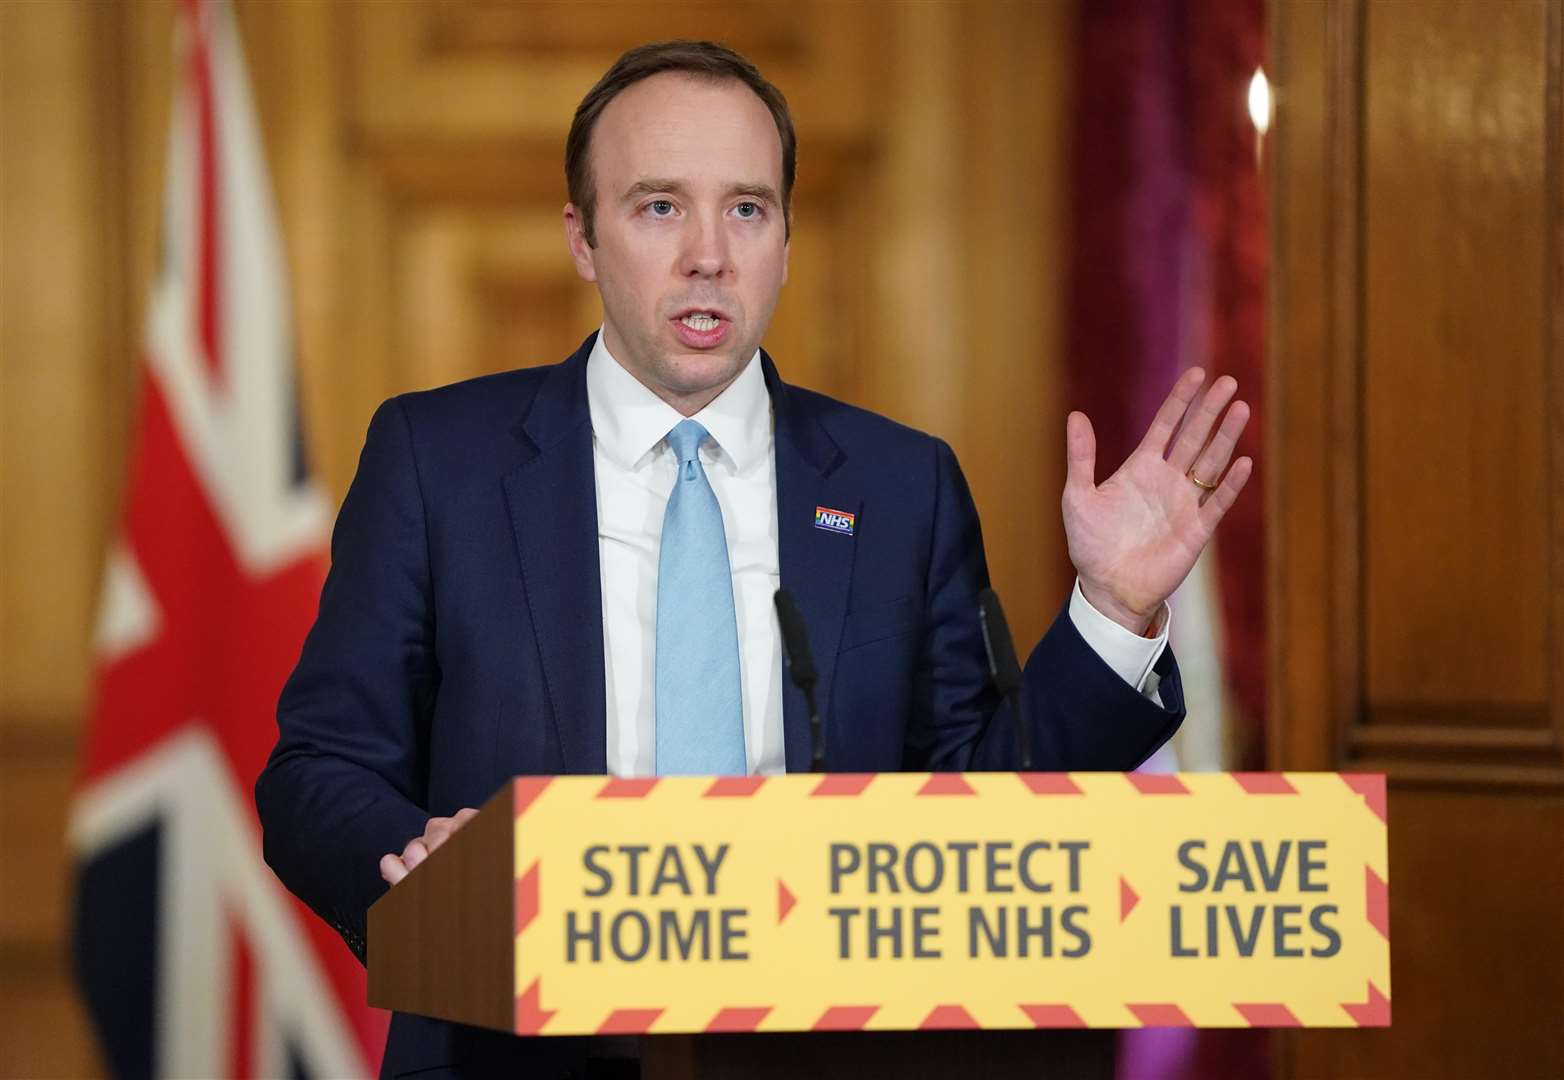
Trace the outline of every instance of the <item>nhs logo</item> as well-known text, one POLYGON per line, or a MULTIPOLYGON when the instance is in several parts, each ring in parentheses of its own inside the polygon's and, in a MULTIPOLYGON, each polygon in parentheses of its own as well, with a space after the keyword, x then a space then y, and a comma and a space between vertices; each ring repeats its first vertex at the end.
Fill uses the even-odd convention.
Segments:
POLYGON ((855 524, 855 514, 820 506, 816 506, 814 523, 816 528, 840 533, 853 536, 855 524))

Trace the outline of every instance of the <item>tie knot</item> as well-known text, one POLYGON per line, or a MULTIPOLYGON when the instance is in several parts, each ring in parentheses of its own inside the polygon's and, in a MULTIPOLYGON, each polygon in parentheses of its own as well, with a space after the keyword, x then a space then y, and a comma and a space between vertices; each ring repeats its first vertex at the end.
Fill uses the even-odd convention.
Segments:
POLYGON ((678 462, 682 465, 697 460, 698 450, 700 446, 708 436, 706 429, 699 423, 691 419, 685 419, 675 426, 666 437, 667 442, 676 455, 678 462))

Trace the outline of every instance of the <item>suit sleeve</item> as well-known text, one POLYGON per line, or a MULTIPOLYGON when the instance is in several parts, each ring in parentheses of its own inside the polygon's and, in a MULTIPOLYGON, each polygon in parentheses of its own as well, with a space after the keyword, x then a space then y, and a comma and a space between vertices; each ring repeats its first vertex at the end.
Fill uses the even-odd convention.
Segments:
POLYGON ((1024 669, 1023 706, 1031 720, 1034 768, 1047 771, 1129 771, 1143 763, 1175 733, 1185 714, 1181 683, 1172 650, 1166 648, 1153 668, 1160 678, 1156 700, 1146 696, 1122 678, 1087 644, 1070 618, 1066 604, 1033 651, 1024 669))
MULTIPOLYGON (((921 700, 927 703, 926 715, 914 718, 915 727, 931 728, 930 751, 922 767, 933 769, 1013 769, 1019 766, 1014 716, 1008 703, 999 701, 991 686, 976 597, 989 583, 976 507, 954 454, 946 444, 937 440, 933 526, 926 603, 928 619, 921 700)), ((1126 683, 1084 640, 1070 619, 1065 605, 1025 665, 1022 704, 1030 728, 1033 768, 1042 771, 1125 771, 1140 765, 1177 730, 1184 714, 1181 686, 1171 649, 1158 660, 1160 706, 1126 683)))
POLYGON ((440 679, 433 643, 433 611, 424 510, 409 424, 400 402, 382 404, 371 422, 357 472, 338 517, 332 539, 332 566, 324 585, 318 616, 277 705, 278 741, 254 789, 266 860, 284 884, 341 934, 362 961, 368 906, 386 890, 377 868, 383 854, 399 851, 426 826, 428 725, 440 679))

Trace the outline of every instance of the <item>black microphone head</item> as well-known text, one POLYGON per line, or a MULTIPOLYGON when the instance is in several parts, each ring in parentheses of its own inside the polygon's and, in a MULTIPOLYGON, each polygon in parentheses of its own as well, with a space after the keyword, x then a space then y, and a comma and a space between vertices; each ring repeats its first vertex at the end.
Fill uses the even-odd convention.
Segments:
POLYGON ((996 688, 1002 696, 1008 696, 1021 688, 1023 677, 1011 634, 997 595, 992 588, 984 588, 979 595, 979 615, 991 673, 996 688))
POLYGON ((793 682, 802 689, 812 688, 816 683, 818 676, 810 648, 803 618, 791 593, 786 588, 779 588, 774 596, 785 659, 793 682))

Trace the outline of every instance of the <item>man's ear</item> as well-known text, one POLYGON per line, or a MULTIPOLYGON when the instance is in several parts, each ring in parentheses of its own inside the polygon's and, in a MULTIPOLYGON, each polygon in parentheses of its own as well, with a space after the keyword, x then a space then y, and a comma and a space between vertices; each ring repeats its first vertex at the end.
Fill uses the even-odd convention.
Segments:
POLYGON ((579 211, 572 203, 566 203, 563 212, 563 219, 568 247, 579 276, 586 282, 597 282, 593 250, 586 240, 583 221, 579 211))
POLYGON ((788 269, 790 249, 790 239, 784 242, 784 248, 783 269, 781 277, 781 283, 785 285, 788 279, 788 269))

